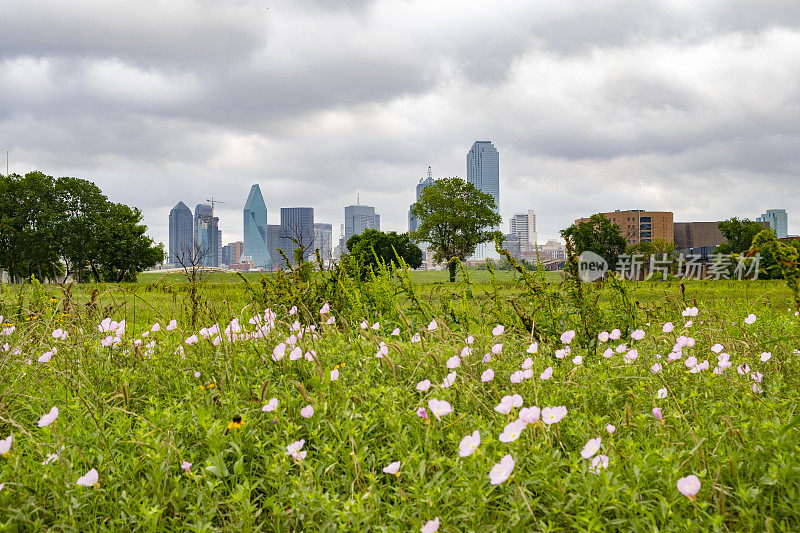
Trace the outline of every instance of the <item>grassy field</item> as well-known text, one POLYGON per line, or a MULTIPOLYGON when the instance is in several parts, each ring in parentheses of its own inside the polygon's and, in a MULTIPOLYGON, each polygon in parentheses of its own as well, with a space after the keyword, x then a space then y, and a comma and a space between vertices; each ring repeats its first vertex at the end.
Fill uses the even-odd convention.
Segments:
MULTIPOLYGON (((415 273, 413 293, 387 279, 350 297, 353 304, 321 310, 300 299, 297 314, 287 304, 266 309, 259 302, 258 276, 211 275, 199 284, 199 322, 191 328, 189 285, 182 276, 145 275, 130 285, 5 286, 0 289, 0 374, 0 528, 11 530, 337 531, 394 530, 487 531, 655 530, 674 531, 798 531, 800 522, 800 429, 797 416, 800 385, 800 321, 782 282, 635 283, 587 290, 580 308, 559 276, 549 275, 536 292, 509 274, 470 271, 471 285, 442 283, 446 273, 415 273), (535 318, 533 332, 523 326, 526 313, 535 318)), ((275 301, 286 302, 287 294, 271 294, 275 301)))

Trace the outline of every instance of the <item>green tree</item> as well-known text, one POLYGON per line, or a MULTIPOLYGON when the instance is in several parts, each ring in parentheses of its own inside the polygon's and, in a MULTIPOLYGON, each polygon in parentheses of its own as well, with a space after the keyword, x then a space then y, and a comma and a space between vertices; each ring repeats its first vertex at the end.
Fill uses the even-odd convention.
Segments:
POLYGON ((463 260, 474 252, 478 244, 493 240, 496 233, 491 228, 500 224, 502 217, 495 211, 496 206, 492 196, 477 189, 473 185, 458 178, 443 178, 424 188, 421 199, 413 205, 411 212, 419 222, 417 229, 409 234, 415 242, 427 242, 434 252, 434 261, 447 261, 450 281, 454 283, 456 275, 457 259, 463 260))
POLYGON ((399 234, 392 232, 385 233, 375 229, 367 229, 360 234, 350 237, 346 244, 352 258, 356 259, 361 266, 363 274, 376 268, 381 264, 399 264, 398 257, 403 259, 411 268, 418 269, 422 262, 422 250, 412 242, 407 234, 399 234))
POLYGON ((60 255, 66 267, 66 275, 71 274, 77 282, 82 282, 87 275, 91 258, 96 263, 101 251, 99 237, 109 220, 110 203, 95 184, 86 180, 66 177, 55 180, 55 190, 59 205, 59 210, 62 215, 62 222, 59 233, 60 255))
POLYGON ((601 214, 595 214, 590 217, 588 221, 574 224, 561 231, 561 235, 566 239, 571 238, 575 250, 579 254, 585 251, 592 251, 605 259, 610 269, 615 269, 618 257, 626 250, 626 240, 622 234, 619 225, 612 223, 608 218, 601 214))
POLYGON ((717 246, 714 251, 715 254, 730 254, 735 253, 740 254, 746 252, 750 249, 754 237, 761 232, 764 228, 759 222, 734 217, 718 223, 718 228, 727 241, 717 246))
POLYGON ((108 207, 108 223, 101 228, 99 242, 100 252, 96 258, 97 262, 90 261, 96 280, 98 279, 98 262, 105 281, 114 282, 135 281, 137 273, 147 268, 153 267, 164 259, 164 250, 161 244, 155 245, 150 237, 145 236, 146 226, 138 223, 142 220, 142 214, 138 208, 132 208, 126 205, 110 203, 108 207))

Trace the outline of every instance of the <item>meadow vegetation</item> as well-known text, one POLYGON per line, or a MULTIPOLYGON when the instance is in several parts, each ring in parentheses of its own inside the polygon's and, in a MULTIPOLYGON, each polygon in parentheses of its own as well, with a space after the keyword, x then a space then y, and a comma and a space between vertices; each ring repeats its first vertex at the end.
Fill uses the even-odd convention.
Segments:
POLYGON ((529 531, 538 530, 791 531, 800 529, 800 371, 800 323, 792 294, 783 281, 607 282, 590 286, 546 272, 479 272, 459 268, 459 282, 447 283, 450 274, 379 270, 363 279, 341 271, 315 272, 299 268, 279 275, 208 275, 193 286, 182 276, 140 275, 137 284, 0 285, 0 526, 12 530, 318 530, 529 531))

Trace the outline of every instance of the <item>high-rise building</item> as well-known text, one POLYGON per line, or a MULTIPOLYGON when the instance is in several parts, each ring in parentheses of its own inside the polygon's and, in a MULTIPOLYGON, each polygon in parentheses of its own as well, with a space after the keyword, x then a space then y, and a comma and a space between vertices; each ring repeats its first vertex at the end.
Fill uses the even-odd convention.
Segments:
POLYGON ((312 207, 292 207, 290 208, 281 208, 281 223, 280 236, 283 249, 290 261, 294 261, 294 250, 298 248, 302 249, 302 255, 303 259, 308 259, 314 252, 314 212, 312 207))
POLYGON ((220 253, 219 248, 221 237, 221 233, 218 229, 219 217, 212 217, 212 206, 205 204, 198 204, 195 209, 194 218, 194 242, 200 256, 200 264, 207 266, 218 266, 220 253))
POLYGON ((346 243, 350 237, 361 234, 365 229, 375 229, 380 230, 380 215, 376 214, 373 206, 359 205, 345 206, 345 231, 344 236, 340 242, 340 249, 342 253, 347 252, 346 243))
POLYGON ((534 212, 529 210, 525 213, 517 213, 512 216, 509 221, 509 233, 516 235, 519 239, 519 244, 521 252, 526 252, 533 251, 537 242, 536 219, 534 212))
POLYGON ((193 243, 193 218, 191 210, 181 201, 173 207, 169 214, 169 263, 176 264, 188 260, 192 251, 193 243))
POLYGON ((788 215, 785 209, 770 209, 755 220, 758 222, 768 222, 771 228, 775 233, 778 238, 784 238, 788 237, 788 215))
MULTIPOLYGON (((420 178, 419 182, 416 187, 416 198, 415 202, 419 201, 425 188, 426 187, 434 183, 434 179, 432 177, 432 171, 430 166, 428 166, 427 175, 426 179, 420 178)), ((413 231, 417 229, 418 225, 418 221, 411 211, 414 204, 412 204, 409 209, 408 216, 409 231, 413 231)))
MULTIPOLYGON (((614 212, 598 213, 603 215, 613 223, 619 226, 622 234, 625 238, 628 245, 634 245, 640 242, 651 242, 655 239, 662 239, 667 242, 674 242, 675 237, 672 212, 660 212, 640 210, 628 210, 624 211, 616 210, 614 212)), ((575 223, 588 222, 589 218, 576 219, 575 223)))
POLYGON ((221 264, 231 266, 239 263, 242 256, 243 246, 243 241, 237 241, 235 242, 231 242, 221 248, 221 264))
POLYGON ((281 224, 267 224, 267 239, 271 261, 270 267, 285 266, 285 262, 279 250, 285 250, 286 248, 281 237, 281 224))
POLYGON ((258 184, 253 184, 243 209, 244 227, 244 248, 241 256, 251 259, 257 267, 269 266, 271 262, 267 231, 267 209, 258 184))
POLYGON ((332 244, 332 225, 324 223, 314 223, 314 248, 319 249, 322 260, 326 261, 331 259, 333 255, 332 244))
MULTIPOLYGON (((499 153, 490 141, 476 141, 472 146, 466 157, 467 167, 467 181, 483 192, 491 195, 495 202, 495 211, 499 214, 500 199, 499 188, 499 153)), ((494 243, 480 243, 476 248, 473 258, 478 259, 499 257, 494 250, 494 243)), ((497 226, 492 230, 500 230, 497 226)))

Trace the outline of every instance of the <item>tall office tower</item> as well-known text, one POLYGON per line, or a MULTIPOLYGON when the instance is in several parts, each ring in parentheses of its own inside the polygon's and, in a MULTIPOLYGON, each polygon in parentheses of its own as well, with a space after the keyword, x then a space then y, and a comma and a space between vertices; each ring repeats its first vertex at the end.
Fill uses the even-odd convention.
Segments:
POLYGON ((303 251, 303 259, 308 259, 314 252, 314 212, 312 207, 292 207, 290 208, 281 208, 281 224, 280 237, 286 254, 290 261, 294 262, 294 250, 301 247, 303 251))
POLYGON ((768 222, 771 228, 775 233, 778 238, 786 238, 788 235, 788 215, 785 209, 770 209, 755 220, 758 222, 768 222))
POLYGON ((243 241, 236 241, 227 244, 221 248, 221 264, 231 266, 239 263, 242 255, 243 245, 243 241))
POLYGON ((212 217, 212 209, 210 205, 204 204, 198 204, 195 209, 194 220, 194 241, 200 255, 200 263, 206 266, 218 266, 219 257, 220 235, 218 228, 219 217, 212 217))
POLYGON ((319 249, 322 260, 326 261, 331 259, 333 255, 332 246, 332 225, 323 223, 314 223, 314 249, 319 249))
POLYGON ((169 262, 175 264, 185 260, 192 252, 193 240, 193 218, 191 210, 181 201, 173 207, 169 215, 169 262))
MULTIPOLYGON (((425 188, 426 187, 434 183, 430 166, 428 166, 427 175, 426 179, 420 178, 419 182, 416 187, 416 198, 415 202, 419 201, 425 188)), ((414 204, 412 204, 409 209, 408 217, 409 225, 409 231, 413 231, 417 229, 418 225, 418 221, 411 211, 414 204)))
POLYGON ((516 235, 519 239, 520 252, 529 252, 534 250, 537 241, 536 220, 535 214, 532 210, 528 210, 527 213, 517 213, 513 215, 509 221, 509 233, 516 235))
POLYGON ((365 229, 375 229, 380 230, 380 216, 376 214, 373 206, 359 205, 345 206, 345 233, 343 239, 340 243, 342 254, 347 252, 346 244, 348 239, 353 236, 361 234, 365 229))
POLYGON ((275 266, 286 267, 285 262, 279 251, 287 248, 283 243, 281 237, 281 224, 267 224, 267 237, 268 247, 271 259, 270 267, 277 267, 275 266))
MULTIPOLYGON (((490 141, 476 141, 469 151, 466 158, 467 164, 467 181, 483 192, 491 195, 495 201, 495 211, 499 213, 500 198, 499 191, 499 153, 490 141)), ((476 249, 474 258, 478 259, 499 257, 494 250, 494 243, 481 243, 476 249)), ((493 230, 500 230, 496 226, 493 230)))
POLYGON ((242 256, 250 258, 256 267, 268 266, 272 262, 268 243, 267 228, 267 209, 258 184, 254 184, 251 188, 243 210, 244 226, 244 248, 242 256))

